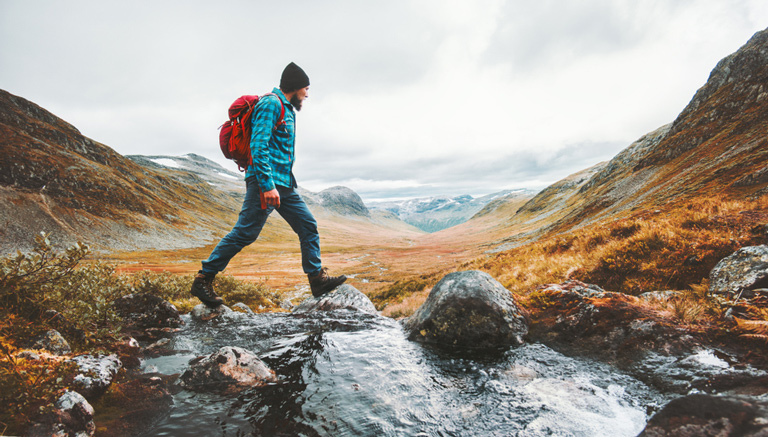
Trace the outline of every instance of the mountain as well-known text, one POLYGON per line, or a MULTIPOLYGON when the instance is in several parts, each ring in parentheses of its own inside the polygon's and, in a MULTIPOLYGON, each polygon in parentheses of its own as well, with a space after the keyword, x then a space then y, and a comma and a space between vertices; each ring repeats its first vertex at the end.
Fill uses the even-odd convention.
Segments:
MULTIPOLYGON (((243 180, 244 177, 242 173, 238 173, 228 170, 216 163, 202 156, 194 154, 189 154, 181 156, 155 155, 154 156, 136 155, 126 155, 125 157, 146 168, 155 169, 178 169, 192 174, 205 181, 215 188, 228 192, 237 193, 244 193, 245 187, 243 180)), ((184 182, 194 182, 191 177, 188 181, 180 180, 184 182)))
POLYGON ((84 136, 75 127, 35 104, 0 89, 0 208, 0 218, 4 224, 0 231, 0 251, 9 252, 28 249, 34 236, 41 232, 50 233, 53 243, 66 245, 83 239, 96 248, 177 248, 215 237, 221 220, 230 220, 236 214, 239 203, 201 178, 186 172, 184 182, 179 181, 179 171, 143 167, 124 157, 105 145, 84 136))
POLYGON ((370 209, 388 211, 398 216, 401 220, 427 232, 435 232, 458 225, 465 222, 488 205, 503 198, 509 199, 524 197, 531 197, 534 193, 528 190, 508 190, 476 198, 466 195, 451 197, 445 196, 413 199, 395 202, 369 202, 370 209))
MULTIPOLYGON (((0 89, 0 219, 4 225, 0 230, 0 253, 30 250, 35 235, 46 231, 54 244, 64 246, 82 240, 97 250, 171 249, 201 246, 220 238, 236 220, 244 193, 242 175, 227 170, 204 157, 192 154, 181 156, 122 156, 107 146, 84 136, 77 128, 31 102, 0 89)), ((316 194, 303 191, 314 212, 329 221, 323 225, 331 228, 352 219, 363 222, 352 227, 371 226, 373 231, 397 229, 411 235, 419 232, 391 215, 370 212, 356 193, 344 187, 335 187, 316 194)), ((263 235, 270 238, 289 238, 291 229, 282 220, 270 218, 263 235)))
POLYGON ((537 194, 507 220, 507 236, 495 250, 505 250, 548 234, 553 235, 647 211, 660 210, 682 205, 695 199, 708 198, 724 201, 731 199, 755 199, 768 194, 768 84, 768 29, 755 34, 743 47, 717 63, 705 85, 698 90, 690 102, 672 123, 662 126, 638 139, 608 162, 601 163, 563 179, 537 194))

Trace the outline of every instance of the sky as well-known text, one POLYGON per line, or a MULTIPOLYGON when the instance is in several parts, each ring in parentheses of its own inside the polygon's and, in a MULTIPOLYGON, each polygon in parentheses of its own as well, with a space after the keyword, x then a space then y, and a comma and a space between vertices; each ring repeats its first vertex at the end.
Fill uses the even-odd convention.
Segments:
POLYGON ((338 185, 353 189, 366 201, 446 195, 482 195, 509 189, 539 190, 571 174, 610 159, 643 135, 673 121, 703 84, 718 61, 744 45, 753 34, 768 27, 768 3, 764 0, 369 0, 234 1, 156 0, 112 1, 0 0, 0 88, 32 101, 77 127, 83 134, 126 155, 203 155, 236 172, 237 166, 221 156, 217 133, 230 103, 241 94, 265 94, 279 84, 281 71, 290 61, 299 64, 310 77, 310 97, 297 115, 296 176, 300 186, 315 192, 338 185))

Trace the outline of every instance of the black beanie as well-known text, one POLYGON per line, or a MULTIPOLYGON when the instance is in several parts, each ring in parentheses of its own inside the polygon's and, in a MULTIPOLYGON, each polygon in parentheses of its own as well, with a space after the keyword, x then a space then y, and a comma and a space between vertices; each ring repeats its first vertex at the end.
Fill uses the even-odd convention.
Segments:
POLYGON ((307 87, 310 84, 309 79, 305 72, 299 66, 292 62, 287 65, 282 73, 280 84, 280 89, 284 92, 292 92, 299 89, 307 87))

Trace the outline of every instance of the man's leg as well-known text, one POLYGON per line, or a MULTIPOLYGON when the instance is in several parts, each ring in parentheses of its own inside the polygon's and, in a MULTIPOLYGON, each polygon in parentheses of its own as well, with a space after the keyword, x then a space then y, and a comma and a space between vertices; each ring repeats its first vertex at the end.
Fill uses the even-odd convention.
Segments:
POLYGON ((321 257, 319 235, 317 228, 317 222, 301 197, 294 189, 278 187, 281 199, 280 206, 277 211, 289 224, 293 230, 299 237, 302 256, 302 267, 308 277, 313 296, 318 297, 333 290, 346 280, 346 276, 330 277, 322 266, 321 257))
POLYGON ((209 307, 216 307, 222 304, 223 300, 217 295, 213 287, 213 281, 217 273, 225 269, 231 259, 245 247, 256 240, 266 221, 269 214, 274 208, 269 207, 265 210, 261 210, 259 192, 256 177, 246 179, 246 194, 238 220, 233 228, 219 243, 210 255, 208 259, 202 262, 202 267, 192 285, 191 293, 198 298, 209 307))
POLYGON ((215 274, 225 269, 231 259, 246 246, 254 242, 258 237, 269 215, 274 208, 261 209, 258 185, 255 177, 246 179, 246 194, 238 220, 232 230, 220 241, 207 260, 202 262, 202 272, 215 274))

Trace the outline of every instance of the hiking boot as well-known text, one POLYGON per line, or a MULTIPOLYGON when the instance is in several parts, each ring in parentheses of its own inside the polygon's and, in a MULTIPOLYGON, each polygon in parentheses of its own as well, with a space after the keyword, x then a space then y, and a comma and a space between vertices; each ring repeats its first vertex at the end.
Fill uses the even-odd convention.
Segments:
POLYGON ((213 287, 213 282, 215 278, 215 274, 204 274, 201 270, 195 278, 192 285, 191 292, 192 295, 200 299, 204 304, 210 308, 216 308, 223 304, 223 299, 217 295, 213 287))
POLYGON ((320 273, 314 276, 308 275, 309 282, 312 293, 313 296, 317 298, 332 291, 346 281, 346 276, 342 275, 335 277, 328 276, 327 268, 323 268, 320 273))

